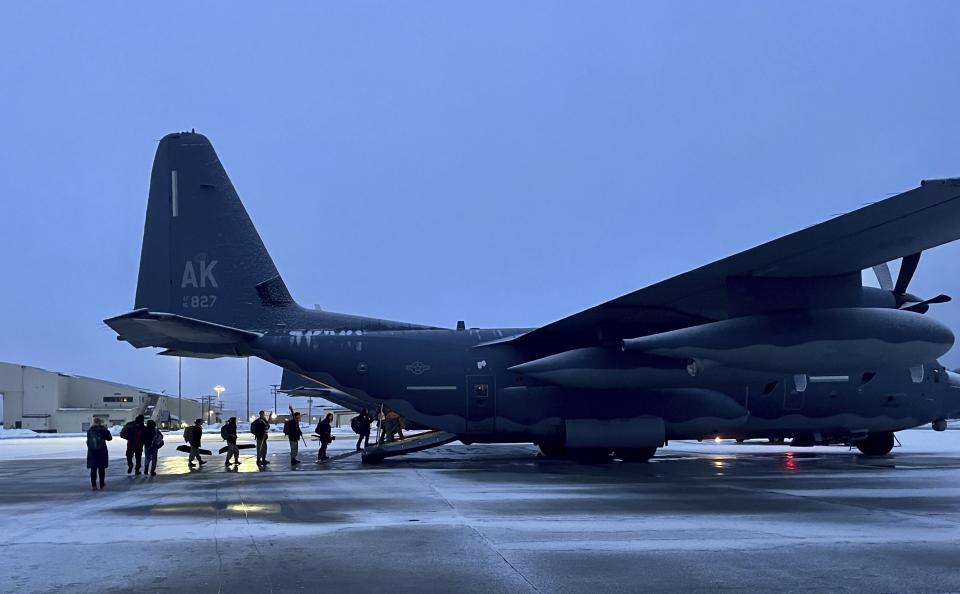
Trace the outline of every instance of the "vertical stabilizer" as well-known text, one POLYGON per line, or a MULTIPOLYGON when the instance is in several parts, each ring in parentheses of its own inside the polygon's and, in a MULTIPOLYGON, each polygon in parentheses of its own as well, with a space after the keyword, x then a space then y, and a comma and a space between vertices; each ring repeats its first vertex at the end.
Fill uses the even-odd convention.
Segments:
POLYGON ((266 308, 294 304, 286 288, 209 140, 198 133, 174 133, 163 137, 157 150, 152 171, 135 306, 157 312, 166 312, 240 328, 253 328, 263 320, 266 308))

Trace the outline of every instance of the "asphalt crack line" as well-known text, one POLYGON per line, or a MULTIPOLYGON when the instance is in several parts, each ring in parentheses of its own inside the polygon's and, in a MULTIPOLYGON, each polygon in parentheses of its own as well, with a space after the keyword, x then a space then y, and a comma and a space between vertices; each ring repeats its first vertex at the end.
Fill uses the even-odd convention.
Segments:
POLYGON ((219 524, 220 513, 219 504, 219 493, 220 489, 218 485, 215 491, 215 520, 213 536, 214 536, 215 551, 218 558, 218 594, 222 593, 223 585, 223 561, 221 552, 219 546, 219 539, 217 535, 219 524))
MULTIPOLYGON (((248 528, 248 535, 259 558, 260 558, 262 567, 267 567, 268 565, 264 556, 257 543, 251 528, 246 504, 245 503, 241 491, 240 486, 237 486, 236 490, 238 498, 241 504, 241 508, 243 511, 245 522, 248 528)), ((274 591, 273 583, 269 573, 266 574, 270 593, 272 594, 274 591)))
POLYGON ((415 472, 433 493, 449 507, 460 521, 478 536, 485 545, 489 548, 536 593, 541 594, 540 590, 520 571, 504 556, 496 545, 491 541, 462 514, 435 486, 428 478, 421 473, 417 468, 415 472))

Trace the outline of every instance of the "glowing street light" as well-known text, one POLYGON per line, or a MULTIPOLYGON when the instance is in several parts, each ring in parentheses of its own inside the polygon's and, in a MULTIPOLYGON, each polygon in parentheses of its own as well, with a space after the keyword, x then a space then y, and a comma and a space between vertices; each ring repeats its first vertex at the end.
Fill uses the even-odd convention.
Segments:
POLYGON ((221 398, 221 394, 225 391, 225 387, 219 384, 213 388, 214 390, 217 394, 217 398, 220 399, 221 398))

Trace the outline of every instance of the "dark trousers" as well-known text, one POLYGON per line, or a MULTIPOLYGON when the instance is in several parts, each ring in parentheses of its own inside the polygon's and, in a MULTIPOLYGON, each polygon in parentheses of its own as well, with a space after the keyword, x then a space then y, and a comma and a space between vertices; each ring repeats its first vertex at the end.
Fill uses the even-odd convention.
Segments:
POLYGON ((358 438, 356 449, 359 451, 361 448, 361 441, 364 448, 369 446, 370 433, 368 431, 367 433, 361 434, 358 438))
POLYGON ((266 435, 262 438, 257 437, 256 441, 257 463, 261 462, 266 461, 267 449, 267 437, 266 435))
POLYGON ((158 459, 158 449, 152 448, 146 448, 146 462, 144 468, 144 473, 155 472, 156 470, 158 459))
POLYGON ((136 460, 136 464, 135 469, 139 472, 141 468, 143 451, 142 447, 136 449, 128 447, 126 451, 126 458, 128 465, 128 469, 133 466, 133 462, 134 456, 136 460))
POLYGON ((320 449, 318 453, 318 459, 321 459, 326 457, 326 452, 329 441, 325 441, 321 440, 321 445, 320 449))
POLYGON ((91 485, 96 488, 97 484, 97 478, 99 478, 99 484, 101 488, 105 485, 105 468, 100 467, 98 468, 91 468, 90 473, 91 485))

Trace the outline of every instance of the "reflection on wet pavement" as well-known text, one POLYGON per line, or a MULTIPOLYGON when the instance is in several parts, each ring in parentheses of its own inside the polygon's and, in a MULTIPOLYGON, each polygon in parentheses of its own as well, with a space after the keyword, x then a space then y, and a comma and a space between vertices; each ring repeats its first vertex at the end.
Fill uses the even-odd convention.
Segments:
POLYGON ((180 581, 165 587, 170 592, 189 582, 193 591, 314 591, 318 587, 307 568, 322 568, 324 584, 334 591, 360 591, 370 584, 362 577, 386 572, 397 577, 391 591, 434 589, 469 592, 523 591, 690 590, 737 588, 748 590, 960 590, 954 552, 960 536, 960 452, 946 447, 906 446, 887 458, 866 458, 844 448, 793 449, 783 446, 674 442, 648 464, 587 463, 541 458, 531 445, 453 445, 365 466, 347 443, 331 452, 333 460, 315 464, 316 449, 303 453, 303 464, 292 468, 284 444, 271 444, 270 465, 260 468, 249 455, 238 468, 224 469, 222 457, 212 456, 203 468, 189 469, 185 454, 162 457, 158 477, 127 477, 121 464, 110 466, 107 491, 90 493, 82 460, 0 460, 0 511, 7 519, 2 555, 13 566, 30 567, 32 558, 57 558, 60 572, 20 572, 11 584, 25 591, 74 590, 102 583, 106 575, 116 591, 136 590, 119 568, 137 567, 137 575, 158 584, 175 574, 180 581), (270 578, 268 583, 248 580, 253 566, 270 578))

